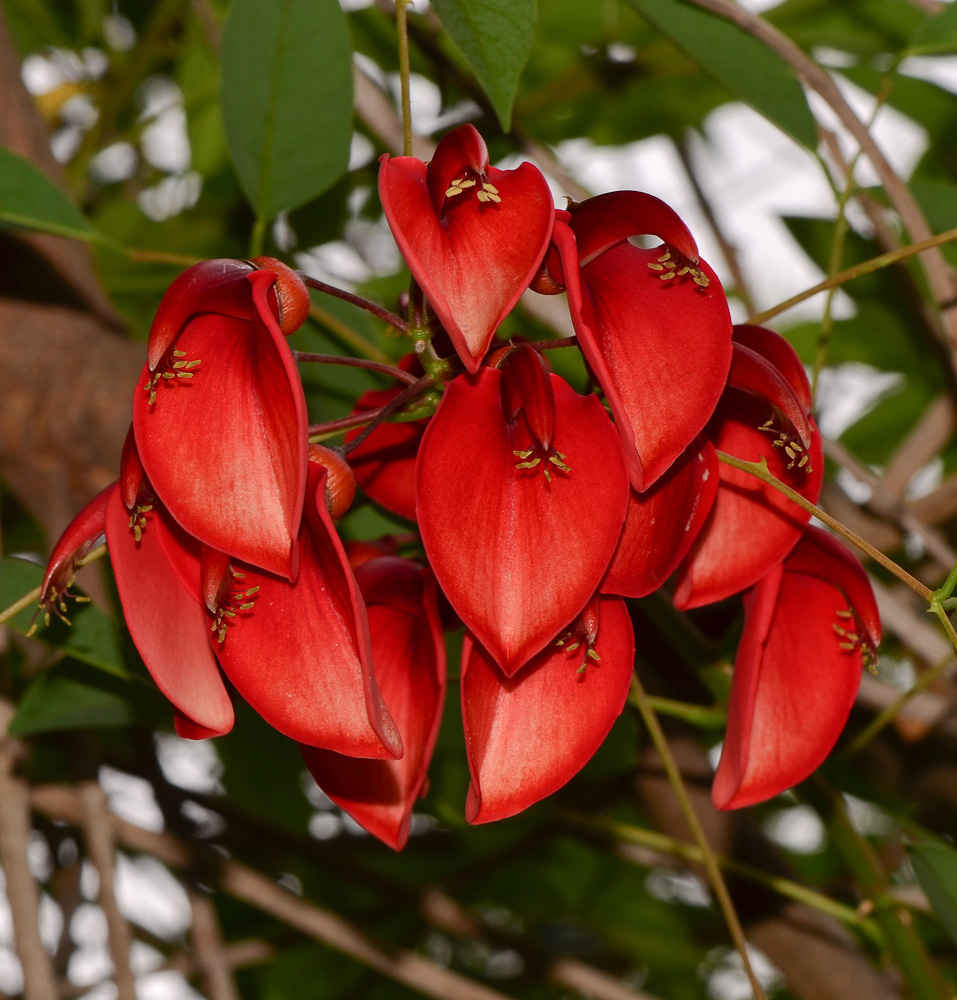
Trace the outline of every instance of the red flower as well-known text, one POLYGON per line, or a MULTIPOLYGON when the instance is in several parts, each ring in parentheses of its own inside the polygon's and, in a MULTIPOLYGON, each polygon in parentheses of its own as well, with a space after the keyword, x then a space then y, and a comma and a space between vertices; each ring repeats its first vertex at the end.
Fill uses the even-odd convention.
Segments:
POLYGON ((309 308, 308 293, 299 278, 284 265, 267 257, 251 262, 216 260, 195 265, 176 279, 164 297, 151 331, 147 362, 134 395, 133 422, 139 454, 154 491, 180 526, 201 542, 268 571, 294 580, 296 571, 295 552, 306 482, 307 420, 303 389, 285 337, 301 324, 309 308))
MULTIPOLYGON (((820 436, 810 414, 810 389, 803 367, 790 345, 779 335, 759 327, 735 326, 734 360, 725 393, 705 433, 719 450, 749 462, 764 458, 771 473, 814 503, 819 496, 824 470, 820 436)), ((749 474, 722 463, 719 468, 719 485, 712 511, 679 572, 674 601, 678 608, 687 609, 718 601, 754 585, 788 554, 800 537, 811 516, 771 486, 749 474)))
POLYGON ((493 657, 467 633, 463 643, 461 683, 462 710, 471 779, 465 815, 470 823, 483 823, 512 816, 552 793, 569 781, 596 752, 624 707, 632 675, 635 647, 632 625, 623 599, 596 596, 559 641, 549 645, 512 677, 503 677, 493 657))
POLYGON ((524 346, 513 350, 502 371, 484 367, 476 376, 459 376, 449 386, 422 440, 417 467, 417 519, 431 567, 455 611, 506 674, 512 675, 575 617, 596 591, 620 537, 627 501, 627 477, 616 432, 596 397, 579 397, 559 376, 547 374, 536 351, 524 346))
POLYGON ((308 769, 325 793, 368 831, 398 851, 408 840, 413 806, 423 790, 442 715, 446 678, 445 645, 436 605, 436 588, 431 574, 405 558, 385 557, 365 562, 356 569, 356 577, 368 610, 374 668, 379 686, 401 733, 405 752, 400 760, 368 760, 343 756, 332 751, 301 746, 308 769))
POLYGON ((612 192, 569 207, 573 241, 563 221, 556 221, 554 233, 556 249, 546 260, 548 276, 556 286, 567 286, 569 306, 580 346, 604 392, 618 426, 633 488, 643 492, 665 472, 706 425, 722 393, 731 358, 731 323, 726 300, 717 277, 699 257, 693 238, 678 216, 659 199, 639 192, 612 192), (655 235, 665 242, 654 249, 640 249, 627 240, 639 234, 655 235))
POLYGON ((520 297, 538 269, 550 237, 553 220, 552 197, 543 175, 530 162, 505 172, 490 166, 484 141, 472 125, 463 125, 448 133, 439 144, 429 165, 413 157, 381 157, 379 193, 390 228, 413 276, 448 333, 463 364, 471 372, 476 372, 498 326, 520 297))
POLYGON ((833 747, 846 721, 857 694, 862 665, 871 665, 882 632, 873 592, 864 569, 842 543, 821 530, 810 526, 786 560, 775 568, 745 597, 745 624, 737 655, 730 701, 727 733, 712 792, 715 805, 723 809, 742 807, 766 799, 802 781, 818 767, 833 747))

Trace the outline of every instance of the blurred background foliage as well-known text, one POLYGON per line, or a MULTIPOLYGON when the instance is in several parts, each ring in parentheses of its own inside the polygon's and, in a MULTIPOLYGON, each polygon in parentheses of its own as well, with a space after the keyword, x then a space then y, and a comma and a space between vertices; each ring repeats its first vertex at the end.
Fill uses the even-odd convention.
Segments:
MULTIPOLYGON (((398 1000, 404 996, 730 1000, 752 995, 653 753, 630 706, 593 762, 563 791, 511 821, 470 829, 462 816, 468 777, 454 681, 430 778, 407 849, 399 857, 365 835, 310 782, 295 747, 245 710, 232 733, 210 745, 184 744, 125 632, 103 562, 80 578, 98 600, 27 643, 32 605, 9 620, 2 638, 2 700, 9 725, 0 795, 32 794, 31 825, 18 842, 41 891, 39 930, 60 996, 122 997, 114 924, 97 900, 96 877, 69 789, 98 780, 116 816, 172 840, 140 842, 121 828, 115 874, 120 910, 133 935, 132 966, 141 997, 398 1000), (264 875, 253 895, 238 890, 224 858, 264 875), (349 947, 314 916, 320 909, 345 921, 349 947), (290 910, 275 909, 263 884, 283 886, 290 910), (423 961, 414 983, 401 970, 409 954, 423 961)), ((407 281, 376 196, 377 157, 396 152, 398 68, 394 11, 386 0, 2 0, 6 43, 20 65, 0 91, 0 251, 8 265, 0 287, 0 328, 8 418, 0 426, 1 609, 31 591, 66 516, 105 483, 56 457, 89 446, 90 421, 126 426, 129 392, 155 308, 171 279, 194 259, 271 253, 392 307, 407 281), (44 380, 17 347, 24 325, 57 374, 44 380), (62 306, 109 328, 103 340, 42 310, 62 306), (54 244, 31 241, 30 231, 60 234, 54 244), (78 382, 88 406, 70 410, 78 382)), ((824 278, 910 241, 888 193, 823 102, 804 88, 792 66, 752 34, 686 0, 549 0, 422 2, 410 9, 413 126, 424 143, 466 119, 481 129, 495 161, 535 158, 560 197, 630 186, 676 201, 724 282, 738 321, 824 278)), ((731 860, 728 875, 764 989, 774 998, 952 997, 957 989, 957 858, 950 846, 957 816, 954 653, 908 596, 875 572, 888 634, 877 679, 867 677, 845 737, 817 780, 744 813, 720 817, 709 807, 710 768, 722 730, 741 601, 682 617, 661 594, 633 603, 641 669, 716 850, 731 860)), ((951 569, 957 508, 954 368, 935 297, 913 259, 866 275, 772 319, 819 377, 818 407, 832 462, 822 505, 934 587, 951 569)), ((957 8, 927 0, 788 0, 749 4, 834 78, 903 174, 933 233, 957 227, 957 8)), ((396 360, 406 348, 376 321, 337 300, 319 298, 294 347, 396 360)), ((366 371, 310 367, 302 371, 313 422, 345 416, 360 393, 383 383, 366 371)), ((0 992, 41 997, 22 976, 9 913, 18 911, 0 911, 0 992)), ((411 527, 362 500, 340 525, 351 539, 409 532, 411 527)), ((538 302, 509 318, 504 334, 551 339, 553 317, 538 302)), ((554 352, 556 370, 582 388, 587 378, 575 351, 554 352)), ((97 460, 115 468, 121 436, 96 436, 97 460)))

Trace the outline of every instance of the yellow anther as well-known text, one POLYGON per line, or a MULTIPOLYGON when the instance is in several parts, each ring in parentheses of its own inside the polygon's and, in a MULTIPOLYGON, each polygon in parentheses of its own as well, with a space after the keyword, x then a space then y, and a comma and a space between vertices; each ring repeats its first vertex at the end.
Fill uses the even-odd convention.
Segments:
POLYGON ((655 271, 664 271, 664 265, 657 263, 647 263, 647 267, 655 271))
POLYGON ((526 469, 533 468, 539 465, 542 460, 538 457, 532 460, 516 463, 516 468, 521 469, 526 469))
POLYGON ((670 251, 666 251, 663 255, 657 258, 658 263, 663 263, 671 260, 671 255, 670 251))
POLYGON ((838 617, 849 619, 853 617, 853 612, 848 609, 843 609, 835 611, 838 617))
POLYGON ((526 450, 514 450, 512 454, 523 460, 528 458, 532 453, 532 449, 528 449, 526 450))
POLYGON ((664 281, 672 279, 676 277, 676 273, 673 271, 659 275, 660 280, 664 281))

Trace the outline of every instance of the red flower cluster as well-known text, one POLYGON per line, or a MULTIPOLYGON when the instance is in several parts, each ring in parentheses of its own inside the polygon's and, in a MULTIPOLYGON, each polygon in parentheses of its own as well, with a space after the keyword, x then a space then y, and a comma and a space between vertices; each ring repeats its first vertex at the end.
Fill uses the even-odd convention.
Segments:
MULTIPOLYGON (((866 573, 837 540, 807 525, 809 515, 766 483, 717 460, 717 451, 757 462, 813 502, 821 489, 823 461, 805 372, 786 340, 761 327, 732 327, 723 290, 678 215, 651 195, 618 191, 555 211, 545 179, 531 163, 506 171, 491 167, 482 137, 468 124, 445 136, 429 165, 411 157, 382 158, 379 188, 386 216, 412 275, 412 367, 429 359, 443 398, 430 420, 379 425, 341 454, 309 444, 305 400, 285 336, 305 319, 309 297, 299 276, 275 260, 210 261, 190 269, 171 285, 154 323, 119 479, 78 516, 55 548, 43 586, 43 605, 60 608, 78 558, 105 533, 129 630, 149 670, 174 706, 179 734, 194 738, 228 732, 234 713, 219 671, 270 724, 301 744, 305 762, 325 792, 368 830, 397 849, 404 844, 437 735, 447 680, 439 589, 465 626, 460 675, 462 714, 472 782, 465 811, 471 823, 511 816, 564 785, 593 755, 624 706, 634 666, 635 638, 625 599, 645 596, 676 574, 675 605, 686 610, 745 591, 745 626, 736 663, 725 748, 714 784, 715 804, 727 809, 767 798, 803 779, 823 760, 840 733, 881 631, 866 573), (548 368, 536 346, 493 344, 496 330, 529 287, 543 293, 566 292, 577 341, 599 392, 582 397, 548 368), (371 498, 417 524, 426 566, 372 544, 343 548, 332 522, 352 500, 354 475, 371 498), (661 241, 649 250, 630 242, 638 234, 661 241), (444 332, 455 355, 435 355, 444 332)), ((400 394, 398 389, 366 394, 355 412, 379 412, 400 394)))

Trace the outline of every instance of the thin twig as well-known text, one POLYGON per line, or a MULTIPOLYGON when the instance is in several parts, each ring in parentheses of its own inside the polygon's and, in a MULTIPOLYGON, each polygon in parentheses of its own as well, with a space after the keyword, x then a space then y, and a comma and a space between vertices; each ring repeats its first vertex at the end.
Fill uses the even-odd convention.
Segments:
POLYGON ((772 486, 802 508, 815 516, 843 538, 856 546, 877 562, 929 602, 933 596, 933 592, 896 563, 861 537, 771 474, 763 457, 759 462, 748 462, 718 451, 717 456, 720 461, 753 475, 772 486))
POLYGON ((409 329, 407 322, 389 310, 361 296, 322 281, 301 272, 297 272, 306 286, 317 290, 358 307, 382 320, 403 333, 408 333, 409 329))
MULTIPOLYGON (((389 978, 436 1000, 506 1000, 505 995, 432 962, 420 954, 404 949, 391 949, 380 946, 357 927, 335 913, 310 903, 278 884, 273 879, 231 859, 225 858, 211 850, 192 845, 168 833, 153 833, 117 818, 116 833, 118 842, 127 849, 152 855, 168 865, 183 870, 202 869, 204 881, 210 881, 232 896, 266 913, 389 978)), ((82 806, 75 791, 65 786, 47 785, 33 788, 32 801, 35 809, 52 819, 80 825, 83 817, 82 806)), ((47 993, 35 1000, 48 1000, 54 993, 47 993)))
POLYGON ((411 157, 413 150, 413 135, 411 115, 410 88, 410 68, 407 11, 410 0, 395 0, 395 11, 398 42, 401 100, 401 110, 403 129, 403 155, 411 157))
POLYGON ((31 828, 30 795, 27 783, 13 773, 20 750, 18 743, 6 735, 14 710, 7 701, 0 701, 0 731, 3 741, 0 745, 0 861, 6 881, 6 895, 12 919, 15 946, 23 971, 23 1000, 49 1000, 57 995, 52 961, 45 948, 39 932, 39 892, 28 865, 28 851, 31 828))
POLYGON ((88 858, 96 869, 99 884, 98 901, 106 919, 108 935, 108 946, 114 969, 113 977, 116 987, 118 1000, 137 1000, 136 986, 130 965, 130 948, 132 937, 129 926, 120 911, 115 894, 115 847, 113 831, 113 819, 104 790, 94 781, 86 781, 80 788, 79 793, 84 811, 84 830, 88 858))
POLYGON ((633 674, 631 688, 631 699, 638 709, 661 760, 684 817, 701 852, 703 863, 716 898, 750 983, 755 1000, 765 1000, 765 994, 751 964, 743 931, 722 875, 701 824, 688 797, 680 771, 672 755, 666 739, 637 674, 633 674))
POLYGON ((957 240, 957 228, 953 228, 923 241, 893 250, 834 274, 815 285, 762 312, 753 315, 748 319, 748 323, 760 325, 800 303, 820 293, 904 260, 921 253, 929 248, 936 247, 957 240))
POLYGON ((410 401, 434 385, 436 381, 432 375, 425 375, 410 384, 388 403, 376 411, 369 411, 375 415, 367 423, 363 431, 345 445, 344 450, 346 456, 362 444, 382 421, 391 415, 398 412, 410 401))
POLYGON ((395 366, 367 359, 355 358, 348 356, 320 354, 293 350, 292 354, 296 361, 302 363, 316 363, 349 366, 383 373, 398 381, 408 384, 413 384, 417 381, 417 377, 395 366))
POLYGON ((188 894, 191 907, 192 921, 190 934, 193 957, 202 977, 204 990, 209 1000, 241 1000, 232 973, 232 968, 224 949, 217 915, 210 897, 197 887, 189 887, 188 894))

